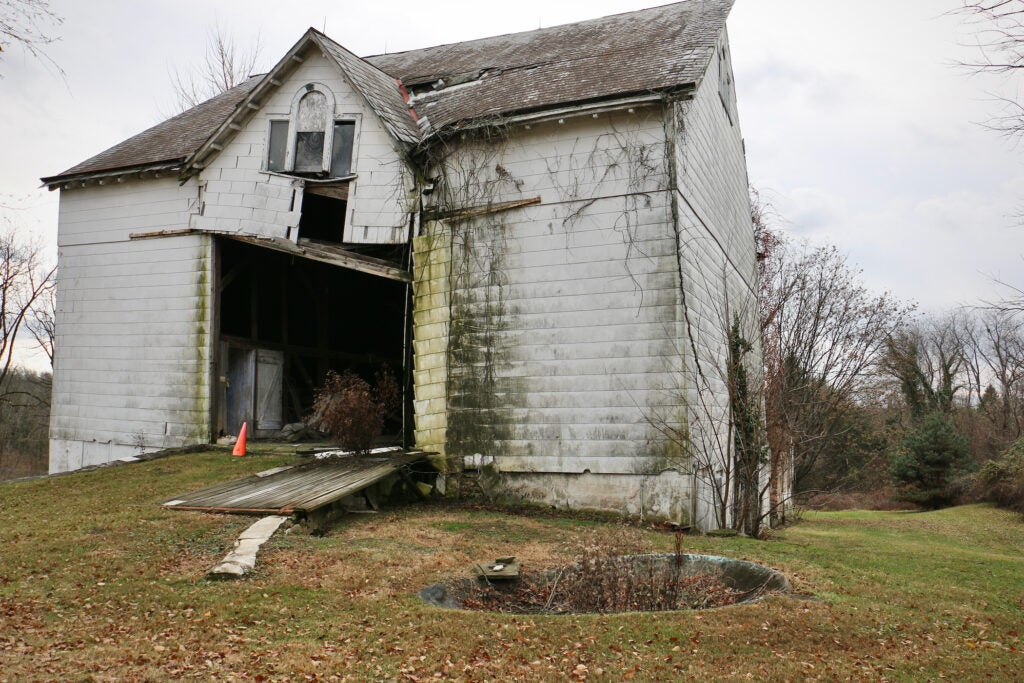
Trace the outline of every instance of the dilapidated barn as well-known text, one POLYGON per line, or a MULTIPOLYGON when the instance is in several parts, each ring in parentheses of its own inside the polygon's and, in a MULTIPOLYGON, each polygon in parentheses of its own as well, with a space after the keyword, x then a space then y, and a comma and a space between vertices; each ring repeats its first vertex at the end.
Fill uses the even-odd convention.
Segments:
POLYGON ((313 28, 268 72, 43 181, 60 192, 58 313, 50 456, 51 472, 67 471, 151 450, 202 443, 236 432, 243 421, 266 437, 308 413, 315 389, 329 369, 365 374, 386 365, 407 381, 404 416, 392 429, 403 444, 438 453, 442 470, 484 464, 507 493, 560 506, 611 509, 706 527, 724 525, 720 503, 735 479, 727 371, 729 329, 754 340, 756 266, 745 166, 725 23, 732 0, 692 0, 576 24, 361 59, 313 28))

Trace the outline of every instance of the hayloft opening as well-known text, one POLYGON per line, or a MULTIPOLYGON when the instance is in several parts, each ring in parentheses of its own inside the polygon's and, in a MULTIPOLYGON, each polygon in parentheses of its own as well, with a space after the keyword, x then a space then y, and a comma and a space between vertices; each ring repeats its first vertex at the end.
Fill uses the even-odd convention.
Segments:
MULTIPOLYGON (((407 387, 407 283, 231 239, 218 239, 217 313, 219 346, 214 424, 218 434, 237 434, 243 421, 249 424, 250 433, 267 438, 286 424, 303 421, 310 413, 316 389, 321 386, 328 372, 351 372, 371 382, 383 368, 391 371, 401 386, 407 387)), ((410 412, 404 408, 388 418, 386 427, 387 443, 401 444, 410 412)), ((403 406, 410 404, 407 390, 403 406)))
POLYGON ((304 189, 299 229, 299 238, 326 242, 341 243, 345 241, 345 227, 348 193, 348 183, 324 185, 309 185, 304 189))

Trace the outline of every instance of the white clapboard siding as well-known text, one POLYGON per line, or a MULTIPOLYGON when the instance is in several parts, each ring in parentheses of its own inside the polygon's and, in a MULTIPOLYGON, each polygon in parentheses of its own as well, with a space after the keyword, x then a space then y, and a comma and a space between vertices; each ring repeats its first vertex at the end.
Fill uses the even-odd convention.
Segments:
POLYGON ((335 95, 335 118, 353 118, 357 120, 352 172, 359 177, 350 184, 345 236, 346 241, 362 243, 404 243, 408 238, 411 180, 395 142, 375 114, 334 63, 317 54, 306 59, 261 105, 260 109, 208 164, 200 175, 204 186, 202 214, 192 217, 192 227, 277 237, 294 237, 301 215, 303 180, 264 172, 270 120, 289 116, 293 97, 309 82, 324 84, 335 95))
POLYGON ((450 316, 449 311, 450 241, 447 234, 440 230, 439 234, 416 237, 413 242, 414 256, 414 370, 415 441, 419 448, 446 455, 447 393, 447 352, 450 316))
POLYGON ((470 140, 452 151, 438 195, 447 210, 540 197, 542 203, 468 220, 427 226, 436 243, 451 249, 434 287, 419 286, 414 293, 417 367, 417 428, 430 435, 442 425, 433 416, 447 404, 446 443, 450 455, 468 455, 458 448, 486 448, 502 472, 656 472, 665 467, 669 450, 648 419, 654 414, 682 415, 679 272, 661 108, 575 119, 514 129, 507 140, 482 144, 470 140), (447 381, 447 392, 438 390, 437 381, 447 381), (447 359, 440 341, 449 343, 447 359))
POLYGON ((187 228, 189 215, 198 209, 199 188, 193 180, 182 185, 175 178, 135 180, 60 191, 58 246, 93 245, 128 240, 130 234, 187 228))
POLYGON ((129 240, 129 234, 154 228, 178 231, 188 226, 190 212, 196 209, 197 186, 192 182, 182 186, 173 180, 155 179, 62 191, 60 212, 57 331, 50 432, 50 472, 58 472, 98 464, 150 450, 203 442, 209 438, 210 238, 195 235, 129 240))
MULTIPOLYGON (((677 132, 676 162, 679 195, 678 222, 687 328, 693 343, 685 345, 686 363, 685 383, 688 408, 691 412, 690 429, 697 466, 706 467, 719 478, 731 455, 722 451, 721 444, 731 444, 728 435, 729 405, 725 378, 727 362, 727 330, 738 315, 744 334, 759 354, 756 321, 756 256, 751 222, 744 149, 738 120, 728 115, 722 102, 736 101, 732 92, 721 97, 719 69, 732 69, 719 48, 693 100, 676 105, 674 126, 677 132)), ((710 505, 711 495, 706 492, 696 494, 699 503, 694 523, 705 527, 724 524, 727 520, 715 520, 710 505)), ((698 485, 707 488, 715 485, 709 478, 698 485)), ((752 360, 750 367, 755 373, 759 364, 752 360)))

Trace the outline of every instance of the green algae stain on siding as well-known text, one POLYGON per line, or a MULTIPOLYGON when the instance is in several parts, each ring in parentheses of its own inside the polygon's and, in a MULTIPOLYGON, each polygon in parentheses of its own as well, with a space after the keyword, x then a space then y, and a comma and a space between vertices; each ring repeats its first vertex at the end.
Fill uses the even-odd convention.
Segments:
POLYGON ((414 300, 413 314, 415 439, 417 448, 441 454, 436 463, 444 472, 444 457, 446 453, 447 404, 447 353, 450 319, 450 307, 451 237, 443 223, 428 224, 426 234, 413 240, 414 300))
POLYGON ((510 328, 506 300, 508 286, 507 277, 503 270, 507 252, 506 227, 500 218, 491 217, 455 224, 452 236, 451 318, 448 351, 448 395, 449 407, 447 445, 449 454, 458 456, 477 454, 501 455, 502 443, 509 440, 511 431, 509 395, 514 392, 506 369, 509 360, 504 333, 510 328))
POLYGON ((196 263, 195 318, 196 342, 195 351, 196 369, 191 388, 191 409, 194 414, 187 439, 192 444, 208 442, 210 435, 211 399, 210 374, 208 370, 208 363, 212 346, 211 296, 212 298, 210 269, 212 261, 210 254, 212 247, 212 238, 205 235, 197 248, 198 259, 196 263))

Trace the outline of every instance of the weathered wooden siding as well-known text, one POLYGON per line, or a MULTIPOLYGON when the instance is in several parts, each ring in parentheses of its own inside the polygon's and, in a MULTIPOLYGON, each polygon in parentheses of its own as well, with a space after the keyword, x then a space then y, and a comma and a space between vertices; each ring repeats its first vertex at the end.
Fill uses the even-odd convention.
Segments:
POLYGON ((151 450, 205 441, 209 437, 210 255, 209 238, 197 235, 144 240, 129 240, 130 233, 183 229, 196 206, 199 188, 192 182, 182 185, 172 178, 129 181, 119 184, 61 191, 56 354, 50 430, 50 472, 67 471, 151 450))
POLYGON ((728 324, 738 315, 750 340, 756 342, 756 263, 751 225, 745 159, 723 36, 720 50, 693 99, 634 111, 511 127, 502 132, 452 141, 437 166, 442 180, 434 199, 443 212, 538 198, 540 203, 464 219, 428 222, 417 245, 418 279, 432 266, 434 277, 416 284, 417 434, 424 447, 444 446, 449 456, 481 455, 497 469, 508 490, 557 505, 595 507, 662 516, 708 528, 724 523, 713 518, 709 489, 720 471, 700 467, 718 444, 728 444, 728 394, 724 381, 728 324), (446 368, 440 369, 440 343, 446 334, 446 368))
POLYGON ((335 117, 357 119, 352 171, 359 177, 350 184, 346 236, 346 241, 368 243, 403 243, 407 240, 410 178, 393 139, 360 95, 355 92, 335 63, 318 54, 309 56, 262 105, 260 109, 202 171, 201 180, 205 186, 202 215, 192 218, 193 227, 280 237, 285 237, 298 226, 301 210, 303 180, 264 172, 270 119, 288 118, 295 94, 307 83, 316 82, 327 86, 336 98, 335 117))
POLYGON ((450 315, 450 235, 440 229, 435 234, 420 236, 414 239, 414 280, 413 285, 414 307, 414 385, 415 441, 421 449, 446 456, 447 400, 447 358, 450 315))
POLYGON ((701 471, 702 479, 697 522, 704 528, 724 525, 728 520, 712 520, 712 491, 724 478, 724 471, 731 458, 728 394, 725 379, 728 353, 727 330, 737 316, 745 337, 759 350, 756 316, 756 256, 750 213, 748 182, 742 137, 736 112, 725 109, 736 101, 730 78, 722 78, 722 69, 731 76, 731 66, 726 58, 727 38, 723 33, 716 55, 693 99, 674 106, 675 162, 680 262, 685 300, 686 352, 686 387, 695 463, 701 471), (720 92, 723 83, 729 84, 725 93, 720 92))
POLYGON ((680 464, 680 452, 648 422, 655 411, 680 428, 682 352, 677 334, 680 306, 675 234, 671 222, 671 196, 661 107, 516 128, 500 139, 465 140, 449 149, 436 199, 448 210, 540 197, 542 203, 473 219, 427 224, 427 235, 450 250, 447 302, 437 298, 434 289, 417 296, 417 343, 423 339, 422 325, 435 324, 435 309, 448 305, 447 343, 447 403, 446 444, 449 455, 487 454, 504 473, 651 474, 680 464))

